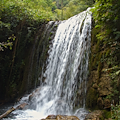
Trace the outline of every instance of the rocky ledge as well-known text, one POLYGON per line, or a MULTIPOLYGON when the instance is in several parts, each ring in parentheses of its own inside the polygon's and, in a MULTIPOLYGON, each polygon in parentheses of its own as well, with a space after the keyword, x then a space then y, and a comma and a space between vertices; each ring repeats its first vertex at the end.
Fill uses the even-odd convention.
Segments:
MULTIPOLYGON (((87 114, 84 120, 112 120, 111 118, 107 119, 104 118, 103 115, 103 111, 99 110, 96 110, 92 112, 88 114, 87 114)), ((44 119, 40 119, 43 120, 80 120, 78 117, 74 116, 60 115, 50 115, 48 116, 44 119)))
POLYGON ((79 118, 75 116, 71 116, 63 115, 50 115, 48 116, 44 119, 40 119, 43 120, 79 120, 79 118))
POLYGON ((112 120, 111 118, 107 119, 104 118, 103 115, 103 111, 100 110, 96 110, 86 115, 85 120, 112 120))

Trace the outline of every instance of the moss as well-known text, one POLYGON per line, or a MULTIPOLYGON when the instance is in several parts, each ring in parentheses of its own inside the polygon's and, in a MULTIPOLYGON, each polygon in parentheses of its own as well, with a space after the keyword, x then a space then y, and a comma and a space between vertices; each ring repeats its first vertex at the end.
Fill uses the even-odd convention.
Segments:
POLYGON ((99 51, 100 53, 100 40, 98 40, 96 46, 95 50, 97 54, 99 51))
POLYGON ((104 120, 104 118, 105 117, 101 116, 100 115, 99 120, 104 120))
POLYGON ((57 23, 55 26, 56 27, 58 27, 57 23))
POLYGON ((50 36, 54 35, 52 34, 54 33, 50 32, 50 36))
MULTIPOLYGON (((91 84, 88 85, 88 91, 86 101, 86 106, 90 108, 94 109, 95 106, 97 106, 98 105, 94 105, 93 104, 94 102, 92 101, 95 101, 95 104, 97 100, 94 100, 97 99, 96 97, 97 93, 96 91, 95 93, 92 87, 92 82, 93 84, 94 82, 98 84, 102 81, 101 76, 103 77, 105 76, 109 76, 113 74, 113 72, 108 71, 103 73, 102 70, 102 69, 106 69, 111 68, 114 66, 116 66, 120 67, 120 53, 119 51, 120 45, 118 41, 115 44, 115 40, 113 39, 112 38, 108 40, 107 38, 105 41, 105 39, 100 36, 98 36, 102 38, 103 39, 99 40, 97 39, 96 35, 101 32, 102 32, 102 30, 96 29, 93 24, 92 34, 91 47, 91 53, 89 63, 89 82, 90 80, 91 84), (97 73, 95 74, 92 73, 97 73), (114 42, 112 41, 114 40, 114 42), (93 95, 94 93, 95 95, 93 95)), ((116 98, 120 95, 115 94, 116 97, 113 98, 114 100, 118 102, 116 98)), ((117 93, 117 89, 120 87, 115 87, 115 90, 117 93)), ((114 86, 110 86, 112 87, 111 89, 113 88, 114 90, 115 83, 114 86)), ((108 79, 112 79, 114 78, 110 78, 108 79)), ((117 81, 119 81, 118 78, 117 81)), ((95 90, 97 91, 97 89, 95 90)), ((119 89, 118 91, 120 91, 119 89)), ((114 79, 115 81, 115 78, 114 79)), ((98 95, 99 97, 99 94, 98 95)))
POLYGON ((90 88, 88 92, 87 91, 86 104, 87 109, 88 108, 92 108, 93 109, 97 107, 97 104, 98 94, 94 88, 90 88))
POLYGON ((91 43, 92 45, 97 43, 97 39, 96 36, 99 31, 99 29, 96 29, 95 26, 92 30, 92 36, 91 43))
POLYGON ((111 111, 103 110, 103 115, 105 119, 111 118, 111 111))
POLYGON ((106 56, 107 58, 110 54, 111 50, 110 49, 106 50, 105 58, 106 56))
POLYGON ((90 64, 89 65, 90 71, 93 70, 97 70, 99 58, 101 57, 99 57, 100 55, 100 47, 101 43, 100 40, 98 40, 96 36, 99 31, 99 29, 94 28, 92 29, 92 33, 91 46, 91 51, 92 53, 90 59, 90 64))
POLYGON ((49 36, 49 41, 51 41, 51 38, 49 36))
POLYGON ((103 66, 101 61, 99 61, 97 70, 98 72, 98 78, 102 77, 101 76, 101 74, 102 68, 103 66))

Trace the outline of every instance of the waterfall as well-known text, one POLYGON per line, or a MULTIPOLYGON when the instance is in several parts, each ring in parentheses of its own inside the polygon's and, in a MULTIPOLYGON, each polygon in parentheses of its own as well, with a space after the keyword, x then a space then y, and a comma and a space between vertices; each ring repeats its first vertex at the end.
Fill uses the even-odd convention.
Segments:
MULTIPOLYGON (((76 110, 78 113, 78 108, 83 108, 85 107, 85 103, 86 85, 88 74, 88 63, 90 50, 91 34, 91 13, 89 7, 87 10, 66 20, 62 21, 59 25, 54 38, 52 41, 52 43, 48 52, 49 53, 49 57, 47 61, 47 64, 45 72, 43 75, 45 79, 44 84, 37 89, 34 93, 35 94, 31 101, 30 105, 30 109, 32 109, 40 113, 41 114, 46 116, 51 114, 74 115, 76 110)), ((19 118, 21 117, 16 117, 19 118)))

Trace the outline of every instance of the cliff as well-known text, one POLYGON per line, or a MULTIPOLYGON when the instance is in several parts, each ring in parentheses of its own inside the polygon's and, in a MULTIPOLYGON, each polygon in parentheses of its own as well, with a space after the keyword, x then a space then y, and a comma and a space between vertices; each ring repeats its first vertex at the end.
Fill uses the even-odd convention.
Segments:
MULTIPOLYGON (((1 103, 15 100, 22 95, 28 92, 32 89, 36 87, 44 82, 44 78, 40 78, 40 77, 43 72, 45 68, 46 60, 48 56, 48 51, 51 40, 54 38, 54 32, 56 31, 58 24, 58 22, 53 22, 53 21, 46 23, 29 23, 27 21, 23 21, 19 23, 19 24, 12 32, 15 34, 10 37, 15 36, 15 41, 13 41, 13 43, 12 50, 8 49, 4 49, 4 51, 1 51, 0 58, 0 96, 1 94, 0 101, 1 103)), ((2 41, 6 41, 6 39, 10 36, 11 32, 6 30, 1 32, 4 33, 0 36, 2 41), (9 32, 8 34, 5 32, 9 32)))

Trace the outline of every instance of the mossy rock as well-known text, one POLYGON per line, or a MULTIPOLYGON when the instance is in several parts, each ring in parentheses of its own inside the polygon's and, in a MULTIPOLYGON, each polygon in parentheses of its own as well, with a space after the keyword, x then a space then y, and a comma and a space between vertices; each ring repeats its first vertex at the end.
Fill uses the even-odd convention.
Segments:
POLYGON ((111 118, 111 111, 103 110, 103 115, 105 119, 107 119, 111 118))
POLYGON ((97 43, 97 39, 96 35, 99 33, 99 29, 98 29, 94 27, 93 26, 92 33, 92 41, 91 39, 92 44, 96 44, 97 43))
POLYGON ((93 109, 97 107, 97 103, 98 95, 97 91, 93 88, 90 88, 88 92, 87 91, 86 103, 86 107, 89 108, 93 108, 93 109))

